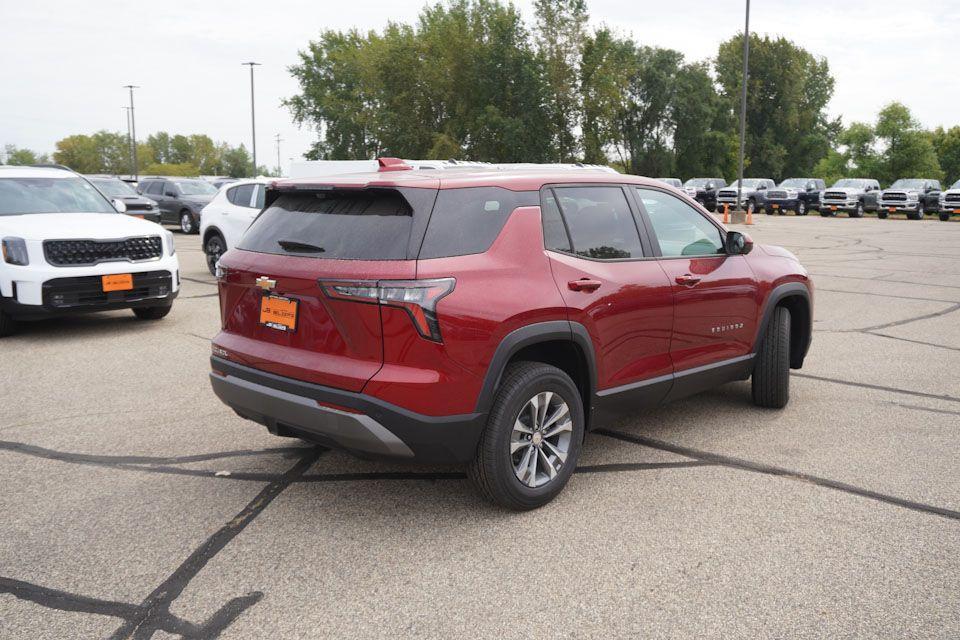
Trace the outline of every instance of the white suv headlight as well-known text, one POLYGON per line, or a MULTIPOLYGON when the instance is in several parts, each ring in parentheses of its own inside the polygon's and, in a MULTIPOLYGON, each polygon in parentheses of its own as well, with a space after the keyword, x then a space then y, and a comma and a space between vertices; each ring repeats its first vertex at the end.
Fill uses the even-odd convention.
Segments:
POLYGON ((168 230, 164 230, 164 234, 165 240, 168 250, 168 255, 173 256, 176 251, 173 234, 168 230))

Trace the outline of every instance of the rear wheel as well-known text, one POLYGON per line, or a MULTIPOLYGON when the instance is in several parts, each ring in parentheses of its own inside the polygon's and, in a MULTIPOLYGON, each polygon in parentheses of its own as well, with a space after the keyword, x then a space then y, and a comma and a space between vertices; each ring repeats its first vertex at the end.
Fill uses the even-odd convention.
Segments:
POLYGON ((218 233, 212 233, 204 245, 204 250, 208 269, 211 275, 216 275, 216 265, 222 255, 226 249, 226 245, 222 236, 218 233))
POLYGON ((584 414, 580 392, 568 375, 556 367, 536 362, 520 362, 508 366, 498 391, 475 457, 469 468, 470 478, 485 498, 500 506, 516 510, 534 509, 551 501, 563 488, 576 467, 584 432, 584 414))
POLYGON ((790 312, 783 306, 776 308, 758 351, 751 380, 753 403, 758 406, 768 408, 783 408, 789 400, 790 362, 790 312))
POLYGON ((192 234, 197 231, 192 214, 188 211, 185 210, 180 213, 180 227, 182 232, 186 234, 192 234))
POLYGON ((158 320, 164 318, 172 310, 172 303, 171 305, 133 308, 133 312, 138 319, 143 320, 158 320))
POLYGON ((938 216, 940 221, 946 222, 950 220, 950 214, 946 212, 940 212, 938 216))
POLYGON ((16 323, 11 317, 2 311, 0 311, 0 337, 8 336, 14 333, 16 328, 16 323))

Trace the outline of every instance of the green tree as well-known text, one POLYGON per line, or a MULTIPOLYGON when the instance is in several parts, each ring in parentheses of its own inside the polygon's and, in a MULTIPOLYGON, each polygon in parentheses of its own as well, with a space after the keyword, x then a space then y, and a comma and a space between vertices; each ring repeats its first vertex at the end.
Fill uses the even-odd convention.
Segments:
POLYGON ((732 133, 729 124, 732 115, 724 108, 724 102, 716 91, 706 63, 698 63, 682 66, 677 75, 675 96, 671 111, 675 131, 673 136, 674 166, 671 175, 688 177, 701 176, 713 177, 734 176, 737 170, 738 137, 732 133))
MULTIPOLYGON (((827 119, 825 108, 834 90, 834 80, 825 59, 818 58, 785 38, 751 35, 747 109, 746 154, 750 161, 750 176, 777 178, 810 175, 817 162, 828 153, 835 128, 827 119)), ((715 63, 717 78, 730 113, 739 113, 742 82, 743 38, 741 34, 721 43, 715 63)), ((731 131, 737 133, 736 120, 731 120, 731 131)))
POLYGON ((579 74, 578 68, 585 39, 588 16, 584 0, 536 0, 535 6, 536 24, 535 32, 539 53, 544 62, 547 91, 547 115, 550 126, 551 139, 556 148, 556 162, 571 162, 578 154, 578 145, 575 130, 580 121, 581 111, 581 101, 576 81, 579 74))
POLYGON ((939 127, 930 134, 932 143, 937 154, 940 166, 944 173, 946 184, 951 185, 960 179, 960 126, 954 126, 946 131, 943 127, 939 127))
POLYGON ((153 157, 155 162, 160 163, 170 162, 172 157, 171 140, 168 133, 161 131, 148 136, 146 142, 150 146, 153 151, 153 157))
POLYGON ((12 144, 6 144, 5 149, 6 161, 7 165, 22 166, 37 164, 43 162, 42 157, 31 150, 26 148, 19 148, 12 144))
POLYGON ((55 162, 82 173, 95 173, 101 171, 101 160, 96 142, 91 136, 79 134, 81 135, 72 135, 57 141, 54 156, 55 162))
POLYGON ((222 155, 222 172, 228 176, 236 178, 250 177, 252 168, 252 159, 242 142, 238 147, 226 149, 222 155))
POLYGON ((198 167, 190 162, 185 163, 154 163, 147 166, 144 171, 145 174, 165 175, 170 176, 193 177, 200 175, 200 171, 198 167))
MULTIPOLYGON (((609 155, 620 136, 619 122, 623 104, 623 97, 627 91, 629 79, 636 71, 635 45, 631 40, 618 38, 604 26, 585 38, 582 50, 579 91, 582 98, 582 135, 584 160, 589 163, 604 164, 609 162, 609 155)), ((620 160, 626 165, 621 154, 620 160)))
POLYGON ((895 102, 886 106, 880 111, 875 128, 876 136, 883 149, 880 154, 877 166, 877 178, 883 182, 890 183, 900 178, 931 178, 940 179, 943 175, 932 140, 928 134, 920 129, 919 123, 915 120, 906 106, 900 103, 895 102))

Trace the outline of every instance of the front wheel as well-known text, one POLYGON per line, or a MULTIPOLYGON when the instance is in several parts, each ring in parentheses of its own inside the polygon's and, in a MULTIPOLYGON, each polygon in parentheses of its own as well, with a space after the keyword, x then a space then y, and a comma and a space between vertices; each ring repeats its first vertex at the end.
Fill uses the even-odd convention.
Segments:
POLYGON ((132 309, 136 317, 141 320, 158 320, 163 318, 168 315, 172 308, 172 304, 170 305, 147 307, 137 307, 132 309))
POLYGON ((807 207, 805 201, 800 200, 797 204, 795 213, 799 216, 803 216, 807 215, 807 207))
POLYGON ((496 505, 515 510, 530 510, 549 503, 564 487, 576 467, 584 435, 584 413, 580 392, 568 375, 558 368, 538 362, 519 362, 509 366, 505 373, 479 444, 476 456, 469 467, 469 476, 482 495, 496 505))
POLYGON ((208 269, 211 275, 216 275, 216 265, 220 258, 225 252, 226 248, 224 239, 218 233, 214 233, 208 239, 204 246, 204 250, 208 269))
POLYGON ((183 211, 180 215, 180 225, 181 231, 185 234, 192 234, 197 231, 192 214, 188 211, 183 211))
POLYGON ((950 214, 946 212, 940 212, 938 216, 940 221, 946 222, 950 220, 950 214))
POLYGON ((16 328, 16 323, 11 317, 2 311, 0 311, 0 337, 8 336, 14 333, 16 328))
POLYGON ((791 319, 789 310, 782 306, 776 308, 756 356, 751 382, 753 404, 766 408, 783 408, 789 400, 790 362, 790 341, 791 319))
POLYGON ((887 219, 888 215, 888 211, 884 209, 878 209, 877 214, 878 218, 881 219, 887 219))
POLYGON ((849 215, 854 218, 862 218, 864 214, 864 203, 861 201, 857 203, 857 204, 854 210, 849 215))

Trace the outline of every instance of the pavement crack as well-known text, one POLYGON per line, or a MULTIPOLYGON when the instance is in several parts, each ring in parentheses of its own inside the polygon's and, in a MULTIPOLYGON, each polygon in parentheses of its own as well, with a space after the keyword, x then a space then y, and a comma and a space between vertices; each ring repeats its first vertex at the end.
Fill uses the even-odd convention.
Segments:
POLYGON ((947 395, 936 394, 874 384, 864 383, 799 373, 791 372, 791 376, 802 378, 815 380, 848 386, 864 388, 868 389, 934 399, 960 403, 960 398, 947 395))
POLYGON ((874 326, 864 328, 860 330, 866 332, 870 332, 905 325, 911 323, 934 318, 949 314, 960 309, 960 303, 955 303, 940 311, 913 317, 902 320, 896 321, 874 326))
POLYGON ((943 517, 953 520, 960 520, 960 511, 953 510, 914 501, 874 491, 846 483, 818 476, 734 457, 699 450, 669 443, 651 438, 625 433, 603 428, 593 432, 616 439, 683 456, 711 464, 808 483, 919 512, 943 517))

